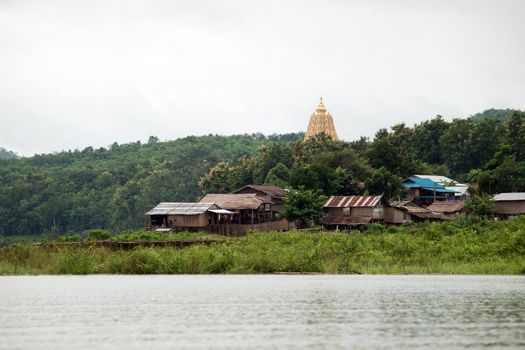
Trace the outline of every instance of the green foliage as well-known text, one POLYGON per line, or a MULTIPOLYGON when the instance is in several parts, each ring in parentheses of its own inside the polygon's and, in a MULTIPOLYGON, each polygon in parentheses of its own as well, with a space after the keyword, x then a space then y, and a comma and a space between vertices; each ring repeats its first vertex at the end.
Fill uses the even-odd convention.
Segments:
POLYGON ((322 207, 326 198, 320 192, 309 189, 304 189, 302 187, 296 190, 291 190, 288 194, 288 198, 284 203, 281 215, 291 221, 299 220, 301 227, 307 226, 314 221, 319 218, 322 212, 322 207))
POLYGON ((471 121, 475 123, 479 123, 483 121, 488 119, 492 119, 497 120, 501 122, 505 122, 509 119, 510 119, 512 115, 515 110, 509 109, 489 109, 479 113, 478 113, 470 117, 471 121))
POLYGON ((290 176, 290 170, 283 163, 279 163, 269 171, 264 182, 265 184, 279 186, 283 188, 289 186, 290 176))
POLYGON ((293 170, 290 176, 290 184, 295 188, 299 188, 301 187, 314 190, 319 190, 326 195, 334 194, 338 187, 338 177, 335 170, 323 164, 308 164, 310 165, 301 166, 293 170))
POLYGON ((480 217, 493 217, 495 213, 495 205, 493 201, 491 195, 475 195, 468 199, 465 203, 465 207, 470 214, 476 215, 480 217))
POLYGON ((86 239, 91 240, 105 240, 110 239, 112 235, 110 231, 109 230, 99 229, 92 229, 94 230, 89 230, 84 232, 86 239))
POLYGON ((402 179, 394 174, 383 167, 381 167, 372 174, 368 181, 366 185, 367 190, 372 194, 383 194, 386 199, 390 199, 398 196, 402 196, 404 192, 404 188, 402 184, 402 179))
MULTIPOLYGON (((211 135, 198 137, 192 136, 168 142, 161 142, 152 136, 146 145, 139 142, 120 145, 116 143, 107 148, 76 150, 1 161, 0 170, 0 233, 6 236, 23 235, 39 236, 44 233, 51 236, 97 228, 119 231, 141 228, 145 225, 145 212, 161 201, 196 201, 202 194, 199 185, 199 179, 204 176, 221 161, 234 166, 244 157, 254 155, 263 145, 272 150, 279 150, 273 144, 282 144, 285 149, 290 147, 290 143, 303 138, 303 134, 274 135, 267 137, 260 134, 222 137, 211 135)), ((278 151, 271 151, 267 158, 273 157, 278 151)), ((276 166, 268 163, 269 169, 276 166)))

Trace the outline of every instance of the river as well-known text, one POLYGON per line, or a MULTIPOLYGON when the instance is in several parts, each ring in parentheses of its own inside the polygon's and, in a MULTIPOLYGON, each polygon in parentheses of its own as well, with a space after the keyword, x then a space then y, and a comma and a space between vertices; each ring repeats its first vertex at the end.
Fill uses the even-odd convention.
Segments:
POLYGON ((433 348, 437 349, 472 348, 525 348, 525 276, 472 276, 274 275, 162 275, 152 276, 92 275, 88 276, 0 276, 0 349, 176 349, 180 348, 261 349, 402 349, 433 348))

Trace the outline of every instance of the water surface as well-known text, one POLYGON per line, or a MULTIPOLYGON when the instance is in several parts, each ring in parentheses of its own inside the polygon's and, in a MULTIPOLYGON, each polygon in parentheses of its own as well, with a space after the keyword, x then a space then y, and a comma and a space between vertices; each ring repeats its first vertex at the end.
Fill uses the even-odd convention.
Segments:
POLYGON ((284 275, 116 276, 87 276, 0 277, 0 349, 96 349, 253 348, 322 349, 351 348, 355 349, 426 348, 525 348, 525 276, 384 276, 284 275))

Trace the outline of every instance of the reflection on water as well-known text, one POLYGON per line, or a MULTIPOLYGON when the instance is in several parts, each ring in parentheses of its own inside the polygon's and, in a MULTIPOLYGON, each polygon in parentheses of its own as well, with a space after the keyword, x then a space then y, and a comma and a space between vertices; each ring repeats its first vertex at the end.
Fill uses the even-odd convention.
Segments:
POLYGON ((284 275, 234 276, 72 276, 0 277, 0 349, 154 349, 177 348, 311 348, 316 349, 349 348, 436 348, 525 347, 525 276, 288 276, 284 275))

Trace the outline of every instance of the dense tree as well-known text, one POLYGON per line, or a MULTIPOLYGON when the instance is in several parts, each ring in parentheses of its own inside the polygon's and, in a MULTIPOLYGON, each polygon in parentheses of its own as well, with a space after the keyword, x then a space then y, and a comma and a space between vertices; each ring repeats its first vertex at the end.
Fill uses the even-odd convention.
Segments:
POLYGON ((265 184, 279 186, 283 188, 289 186, 290 176, 290 170, 283 163, 279 163, 269 171, 267 177, 266 175, 265 184))
POLYGON ((339 185, 338 180, 339 180, 335 170, 323 164, 311 164, 309 165, 301 166, 292 170, 290 177, 290 184, 295 188, 303 187, 304 188, 314 190, 319 190, 326 195, 333 194, 337 189, 339 185))
POLYGON ((384 167, 381 167, 373 173, 366 184, 366 189, 369 194, 384 194, 385 199, 389 199, 403 196, 404 188, 402 184, 402 179, 394 174, 384 167))
POLYGON ((443 161, 442 151, 440 145, 440 140, 445 131, 449 128, 449 124, 444 121, 442 117, 438 115, 433 119, 420 123, 413 128, 412 141, 411 143, 415 157, 424 162, 431 164, 441 164, 443 161))
POLYGON ((319 191, 307 189, 301 188, 290 191, 286 200, 283 205, 283 210, 281 215, 291 221, 299 220, 299 226, 302 227, 308 226, 320 217, 322 211, 322 207, 326 198, 319 191))
POLYGON ((475 195, 470 198, 466 201, 465 206, 469 214, 472 214, 477 216, 486 217, 492 217, 495 212, 495 206, 491 196, 486 194, 484 195, 475 195))

